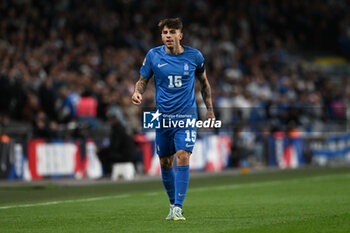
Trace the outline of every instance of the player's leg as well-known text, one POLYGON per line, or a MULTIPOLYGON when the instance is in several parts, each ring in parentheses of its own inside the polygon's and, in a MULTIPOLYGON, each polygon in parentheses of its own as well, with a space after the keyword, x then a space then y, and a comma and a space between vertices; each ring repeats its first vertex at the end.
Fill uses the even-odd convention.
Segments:
POLYGON ((177 170, 175 178, 175 206, 173 212, 173 219, 176 220, 186 220, 186 219, 182 214, 182 206, 187 192, 189 181, 190 172, 189 167, 189 161, 191 153, 191 152, 183 150, 179 150, 176 152, 177 166, 176 168, 177 170))
POLYGON ((174 205, 175 201, 175 172, 173 167, 174 159, 175 155, 172 155, 168 156, 160 157, 160 162, 162 179, 163 183, 168 195, 169 199, 171 205, 174 205))
POLYGON ((196 138, 196 131, 194 130, 182 129, 177 131, 174 137, 175 141, 176 154, 177 164, 177 172, 175 178, 175 201, 174 216, 174 220, 187 220, 182 215, 182 206, 187 192, 189 181, 190 174, 190 170, 189 166, 190 158, 194 145, 196 138))
POLYGON ((175 155, 172 155, 168 156, 160 157, 160 160, 161 172, 163 184, 167 192, 170 203, 170 208, 168 216, 167 215, 166 220, 172 220, 173 218, 173 208, 175 207, 174 202, 175 204, 175 174, 173 165, 174 161, 175 155))
POLYGON ((173 210, 175 199, 175 174, 173 166, 175 155, 174 156, 175 150, 173 137, 166 131, 160 130, 156 132, 156 142, 157 152, 159 156, 161 169, 162 180, 168 196, 170 203, 170 211, 166 219, 169 220, 173 219, 173 210))
POLYGON ((190 174, 189 163, 191 152, 189 152, 184 150, 180 150, 176 152, 177 164, 176 170, 177 168, 177 170, 175 178, 175 195, 176 193, 175 200, 175 206, 177 206, 181 208, 185 198, 188 187, 190 174))

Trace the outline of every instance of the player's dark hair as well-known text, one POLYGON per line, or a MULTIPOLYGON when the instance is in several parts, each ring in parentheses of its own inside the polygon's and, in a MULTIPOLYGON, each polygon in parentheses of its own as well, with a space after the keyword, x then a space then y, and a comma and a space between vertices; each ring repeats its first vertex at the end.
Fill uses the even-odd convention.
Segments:
POLYGON ((158 24, 158 26, 159 28, 161 32, 165 26, 171 29, 180 29, 178 30, 182 31, 183 25, 181 19, 177 17, 178 18, 168 18, 161 20, 158 24))

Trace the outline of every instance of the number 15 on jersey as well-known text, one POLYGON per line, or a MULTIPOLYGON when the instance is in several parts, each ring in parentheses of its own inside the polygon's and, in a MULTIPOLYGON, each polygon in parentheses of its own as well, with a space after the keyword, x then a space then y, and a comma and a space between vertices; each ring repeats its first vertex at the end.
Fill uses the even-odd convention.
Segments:
POLYGON ((169 88, 180 87, 182 86, 182 76, 175 76, 170 75, 169 77, 168 75, 169 82, 168 88, 169 86, 169 88))

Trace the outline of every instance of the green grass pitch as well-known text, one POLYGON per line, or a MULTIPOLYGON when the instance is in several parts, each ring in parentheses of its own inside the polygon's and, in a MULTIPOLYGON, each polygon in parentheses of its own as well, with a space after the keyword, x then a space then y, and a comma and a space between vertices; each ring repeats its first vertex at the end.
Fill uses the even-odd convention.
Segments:
POLYGON ((190 181, 190 187, 184 205, 184 214, 188 220, 184 222, 166 221, 164 219, 168 213, 169 204, 160 180, 139 182, 90 185, 86 186, 38 185, 0 186, 0 232, 31 232, 36 233, 43 232, 47 233, 56 232, 95 232, 179 232, 183 233, 192 232, 198 233, 207 232, 279 233, 288 232, 292 233, 301 232, 310 233, 335 232, 350 232, 350 167, 341 168, 314 168, 293 170, 262 172, 244 175, 234 174, 215 175, 192 177, 190 181))

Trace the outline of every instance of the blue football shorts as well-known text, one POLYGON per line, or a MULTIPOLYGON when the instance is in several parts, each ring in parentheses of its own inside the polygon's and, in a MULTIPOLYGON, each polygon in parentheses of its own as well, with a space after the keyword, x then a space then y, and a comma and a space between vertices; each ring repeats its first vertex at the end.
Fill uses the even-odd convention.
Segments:
POLYGON ((157 153, 160 157, 167 156, 175 154, 179 150, 184 150, 192 153, 195 143, 197 135, 197 128, 173 128, 171 129, 160 129, 156 130, 156 147, 157 153))

